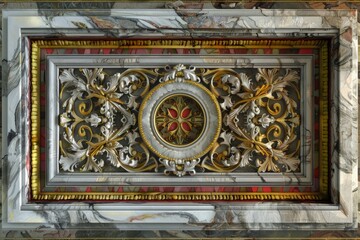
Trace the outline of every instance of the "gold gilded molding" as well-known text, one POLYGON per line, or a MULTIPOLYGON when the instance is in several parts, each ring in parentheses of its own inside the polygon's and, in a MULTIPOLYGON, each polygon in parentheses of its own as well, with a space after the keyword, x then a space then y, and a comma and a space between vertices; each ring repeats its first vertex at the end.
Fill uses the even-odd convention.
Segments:
POLYGON ((54 193, 48 193, 40 194, 36 200, 54 200, 58 201, 71 200, 89 200, 112 201, 116 200, 125 201, 153 200, 162 201, 236 201, 259 200, 276 200, 280 201, 289 200, 296 200, 309 201, 322 200, 322 196, 317 193, 254 193, 256 192, 246 193, 222 192, 223 193, 213 192, 187 192, 165 193, 161 192, 139 193, 134 193, 132 192, 128 193, 124 192, 120 193, 102 193, 98 192, 85 194, 83 193, 54 193))
POLYGON ((30 113, 31 119, 31 187, 33 198, 37 198, 40 191, 40 175, 39 177, 40 169, 40 78, 39 74, 40 62, 40 49, 37 43, 33 41, 32 45, 31 60, 31 115, 30 113))
POLYGON ((328 198, 328 148, 327 144, 328 130, 328 68, 327 55, 328 49, 326 40, 230 40, 136 40, 92 41, 86 40, 82 41, 70 40, 36 40, 32 41, 31 60, 31 149, 31 186, 32 200, 123 200, 127 201, 140 200, 165 200, 188 201, 200 200, 205 201, 228 200, 226 201, 257 200, 323 200, 328 198), (217 193, 207 192, 195 193, 183 192, 179 193, 161 192, 148 192, 144 193, 132 192, 121 192, 117 193, 109 192, 42 192, 40 189, 40 146, 39 142, 40 136, 40 78, 39 74, 40 60, 40 52, 42 48, 186 48, 190 49, 213 48, 258 48, 279 48, 283 49, 298 48, 313 48, 320 49, 320 79, 321 83, 320 96, 320 165, 320 192, 298 192, 294 193, 278 192, 264 193, 246 192, 242 193, 234 192, 225 192, 217 193))
POLYGON ((280 48, 284 49, 301 48, 320 48, 325 41, 323 40, 278 40, 274 39, 268 40, 222 40, 218 39, 212 40, 197 40, 193 39, 189 40, 175 40, 171 39, 153 40, 129 40, 126 39, 122 40, 93 40, 95 41, 87 40, 37 40, 35 41, 40 48, 76 48, 74 49, 83 48, 138 48, 177 48, 196 49, 211 48, 222 49, 231 47, 232 48, 248 49, 251 48, 280 48))
POLYGON ((329 80, 328 75, 328 47, 325 43, 320 49, 320 83, 320 112, 319 110, 320 118, 319 126, 320 134, 319 138, 320 140, 320 158, 319 167, 320 175, 319 173, 320 179, 320 190, 321 194, 326 195, 328 191, 328 171, 329 167, 328 150, 329 140, 328 121, 329 107, 328 100, 329 102, 328 95, 328 91, 329 87, 328 84, 329 80))

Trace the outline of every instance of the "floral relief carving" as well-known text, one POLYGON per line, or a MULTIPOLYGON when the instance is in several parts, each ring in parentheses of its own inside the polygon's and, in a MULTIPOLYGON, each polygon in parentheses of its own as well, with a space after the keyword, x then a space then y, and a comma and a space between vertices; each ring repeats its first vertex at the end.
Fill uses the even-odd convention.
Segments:
POLYGON ((251 166, 261 172, 286 172, 297 171, 300 163, 299 151, 300 145, 299 131, 300 117, 298 110, 298 104, 300 97, 298 84, 300 79, 298 72, 287 68, 284 73, 280 74, 279 69, 271 69, 259 68, 254 80, 244 73, 239 73, 231 69, 223 70, 208 70, 203 73, 204 80, 210 84, 212 92, 222 101, 221 105, 224 116, 224 123, 223 132, 220 137, 222 140, 209 156, 202 163, 203 167, 210 170, 222 172, 227 171, 231 172, 240 167, 251 166))
POLYGON ((189 97, 185 96, 172 96, 167 99, 160 105, 158 110, 155 114, 155 123, 159 132, 163 139, 172 144, 179 145, 183 145, 188 144, 194 141, 201 133, 204 126, 204 113, 198 103, 193 99, 189 97))
MULTIPOLYGON (((105 171, 110 167, 129 172, 162 171, 166 174, 181 176, 201 171, 230 172, 242 170, 264 172, 295 172, 299 170, 300 160, 300 115, 299 107, 300 101, 299 74, 296 69, 276 69, 272 68, 246 69, 209 69, 189 67, 180 64, 173 67, 167 66, 163 69, 131 69, 111 74, 101 68, 91 69, 63 69, 59 75, 60 87, 60 101, 63 110, 60 115, 61 136, 60 141, 61 156, 59 161, 62 171, 105 171), (143 97, 156 85, 170 81, 184 83, 191 81, 200 83, 210 90, 219 103, 223 122, 220 136, 210 150, 200 158, 172 160, 156 156, 142 140, 137 128, 137 117, 143 97)), ((205 110, 196 101, 196 96, 185 95, 171 96, 162 101, 156 109, 154 118, 155 128, 162 141, 179 148, 185 144, 196 144, 197 139, 203 132, 206 122, 205 110)))
POLYGON ((122 168, 128 171, 135 171, 153 169, 156 167, 156 161, 150 157, 149 150, 142 144, 135 141, 138 135, 135 129, 130 128, 136 125, 136 118, 134 112, 138 107, 136 99, 144 95, 148 91, 149 83, 148 77, 140 71, 129 70, 109 76, 102 68, 92 70, 88 69, 79 69, 79 74, 75 74, 74 69, 64 69, 59 77, 61 86, 60 97, 64 111, 60 116, 60 124, 63 129, 63 135, 61 139, 61 157, 59 162, 63 170, 72 172, 79 167, 81 171, 91 171, 102 172, 106 160, 116 168, 122 168))

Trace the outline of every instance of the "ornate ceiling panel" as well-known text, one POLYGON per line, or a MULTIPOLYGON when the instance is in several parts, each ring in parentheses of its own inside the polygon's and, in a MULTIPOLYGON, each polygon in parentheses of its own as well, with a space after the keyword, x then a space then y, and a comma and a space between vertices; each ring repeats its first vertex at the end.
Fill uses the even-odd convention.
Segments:
POLYGON ((73 172, 77 169, 83 172, 91 171, 100 172, 109 165, 130 172, 159 171, 160 165, 164 165, 166 174, 172 173, 178 176, 197 173, 196 168, 218 172, 232 172, 241 167, 251 166, 259 172, 300 172, 300 121, 301 117, 298 106, 300 101, 299 74, 296 70, 271 68, 258 68, 253 80, 244 72, 231 69, 198 69, 179 64, 172 67, 166 66, 163 73, 157 69, 153 70, 143 69, 129 69, 111 75, 101 68, 89 69, 77 69, 78 73, 71 69, 62 69, 58 78, 60 82, 60 143, 61 151, 59 163, 63 171, 73 172), (138 99, 145 96, 140 105, 138 99))
POLYGON ((101 228, 108 224, 117 228, 137 229, 141 226, 150 229, 160 226, 169 229, 240 229, 283 229, 285 225, 294 228, 326 228, 331 224, 337 228, 353 228, 357 223, 357 82, 357 56, 356 15, 354 11, 260 10, 230 10, 180 14, 174 10, 152 11, 127 9, 83 16, 64 11, 64 15, 54 15, 49 10, 44 13, 4 11, 6 59, 4 98, 4 130, 8 137, 4 139, 4 224, 15 226, 37 227, 56 223, 66 213, 71 227, 82 227, 84 223, 101 228))

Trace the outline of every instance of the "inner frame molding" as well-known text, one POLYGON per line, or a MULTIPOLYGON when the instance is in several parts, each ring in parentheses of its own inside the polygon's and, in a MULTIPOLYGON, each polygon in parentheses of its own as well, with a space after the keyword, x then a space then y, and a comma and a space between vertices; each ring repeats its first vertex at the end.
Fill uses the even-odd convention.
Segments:
MULTIPOLYGON (((108 41, 83 41, 61 40, 35 40, 31 42, 32 48, 32 84, 37 87, 32 87, 32 99, 33 105, 31 113, 32 125, 32 191, 34 200, 61 200, 78 199, 101 200, 197 200, 220 200, 224 199, 229 200, 267 199, 280 200, 292 199, 305 200, 321 200, 328 199, 328 151, 327 138, 330 136, 327 130, 328 122, 328 62, 327 58, 328 50, 328 41, 322 40, 261 40, 257 41, 253 40, 212 40, 214 41, 202 40, 191 41, 185 40, 130 40, 108 41), (35 103, 39 102, 40 94, 38 90, 40 87, 39 83, 40 79, 38 73, 41 59, 40 55, 41 49, 70 48, 139 48, 159 47, 164 48, 175 48, 180 46, 188 49, 207 48, 235 48, 246 49, 253 48, 257 49, 268 48, 278 48, 282 49, 293 48, 310 48, 319 50, 320 68, 320 99, 319 103, 320 113, 319 121, 320 127, 320 157, 319 161, 320 165, 319 183, 320 187, 318 191, 314 192, 289 193, 275 192, 267 193, 235 192, 213 193, 215 192, 203 193, 191 193, 187 192, 181 193, 143 193, 129 192, 115 193, 92 192, 88 193, 78 192, 68 192, 60 193, 41 191, 41 187, 39 172, 39 140, 40 136, 38 126, 40 126, 40 110, 35 103)), ((120 59, 121 66, 128 60, 126 59, 120 59)), ((128 57, 134 59, 134 54, 128 57)), ((210 56, 204 56, 206 59, 210 56)))

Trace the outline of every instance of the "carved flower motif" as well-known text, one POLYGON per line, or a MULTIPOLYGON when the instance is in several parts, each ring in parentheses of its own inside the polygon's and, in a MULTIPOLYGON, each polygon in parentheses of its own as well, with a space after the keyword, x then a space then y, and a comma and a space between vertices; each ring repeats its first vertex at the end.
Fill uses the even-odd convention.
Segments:
POLYGON ((260 124, 261 123, 263 128, 265 128, 269 126, 271 124, 275 122, 275 118, 272 116, 270 116, 264 113, 260 119, 259 120, 260 124))
POLYGON ((179 131, 179 127, 186 133, 190 131, 192 126, 191 122, 189 121, 191 116, 192 116, 192 112, 188 105, 183 108, 184 109, 179 109, 173 106, 168 110, 168 115, 171 119, 168 124, 168 131, 170 132, 179 131))
POLYGON ((174 96, 164 101, 159 110, 156 114, 156 122, 159 133, 162 138, 166 141, 173 144, 182 145, 187 144, 195 140, 200 133, 203 126, 204 118, 202 111, 200 107, 195 101, 190 98, 182 96, 174 96))
POLYGON ((97 114, 91 114, 89 118, 88 116, 85 120, 87 122, 91 124, 91 126, 97 127, 99 123, 101 123, 102 120, 101 119, 97 114))

